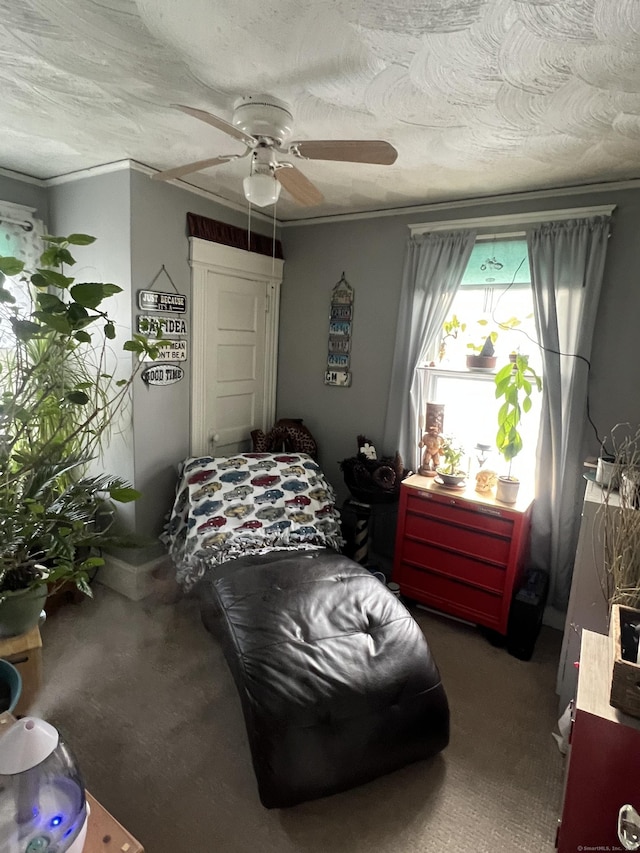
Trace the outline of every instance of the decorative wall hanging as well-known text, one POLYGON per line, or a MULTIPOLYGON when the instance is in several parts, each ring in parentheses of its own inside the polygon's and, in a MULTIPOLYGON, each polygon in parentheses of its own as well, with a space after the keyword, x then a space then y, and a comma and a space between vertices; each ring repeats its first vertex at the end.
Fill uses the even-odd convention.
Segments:
POLYGON ((182 367, 178 365, 160 364, 155 364, 144 369, 141 374, 142 379, 147 385, 164 386, 174 384, 184 378, 184 371, 182 367))
MULTIPOLYGON (((157 344, 159 351, 156 361, 180 362, 187 360, 187 341, 183 339, 179 340, 162 340, 157 344)), ((148 361, 155 361, 149 357, 145 355, 143 360, 148 361)))
POLYGON ((327 366, 325 373, 325 384, 344 387, 351 386, 350 356, 354 293, 352 286, 348 283, 343 272, 341 279, 334 287, 332 291, 330 309, 327 366))
POLYGON ((161 330, 163 337, 177 337, 188 334, 187 320, 182 317, 161 317, 141 315, 137 315, 137 333, 153 336, 157 335, 158 330, 161 330))
POLYGON ((178 313, 182 314, 186 313, 186 296, 179 294, 174 294, 167 292, 156 292, 148 290, 140 290, 138 293, 138 307, 144 311, 155 311, 165 313, 178 313))
POLYGON ((138 291, 138 307, 144 312, 157 312, 170 316, 137 315, 137 332, 156 338, 160 332, 162 337, 158 342, 158 355, 155 360, 145 357, 145 361, 153 361, 153 365, 146 368, 140 376, 146 385, 165 386, 174 384, 184 378, 184 369, 176 363, 186 361, 188 349, 186 335, 188 331, 187 320, 183 317, 176 317, 175 314, 185 314, 187 309, 187 297, 179 293, 164 264, 150 283, 149 289, 138 291), (169 280, 175 293, 152 290, 154 284, 163 272, 169 280))

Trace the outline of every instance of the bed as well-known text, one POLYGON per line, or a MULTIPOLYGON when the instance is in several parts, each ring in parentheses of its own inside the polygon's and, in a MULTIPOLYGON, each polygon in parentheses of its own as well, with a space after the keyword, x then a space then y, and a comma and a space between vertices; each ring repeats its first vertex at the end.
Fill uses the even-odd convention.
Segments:
POLYGON ((184 589, 199 597, 203 623, 220 641, 240 697, 260 800, 266 808, 280 808, 343 791, 420 759, 431 758, 449 743, 449 708, 440 675, 421 630, 403 604, 365 568, 339 553, 342 542, 334 492, 316 461, 304 454, 255 452, 217 458, 191 458, 184 463, 173 508, 163 538, 175 563, 178 580, 184 589))

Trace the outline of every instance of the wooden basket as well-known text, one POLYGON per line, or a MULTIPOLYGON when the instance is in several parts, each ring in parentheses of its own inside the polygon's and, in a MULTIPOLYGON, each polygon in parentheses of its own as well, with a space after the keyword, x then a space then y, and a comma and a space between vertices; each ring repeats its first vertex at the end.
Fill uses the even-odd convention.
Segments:
POLYGON ((633 717, 640 717, 640 664, 622 659, 622 631, 624 626, 632 622, 640 623, 640 610, 613 604, 611 613, 609 633, 613 649, 613 666, 610 699, 610 705, 633 717))

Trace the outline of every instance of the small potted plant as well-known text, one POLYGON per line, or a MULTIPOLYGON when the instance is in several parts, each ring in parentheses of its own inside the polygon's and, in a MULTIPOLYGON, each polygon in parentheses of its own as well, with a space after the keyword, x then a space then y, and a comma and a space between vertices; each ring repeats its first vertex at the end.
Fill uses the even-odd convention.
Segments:
POLYGON ((437 477, 441 480, 443 484, 448 486, 459 487, 465 483, 466 479, 466 473, 461 467, 461 461, 464 454, 464 450, 456 441, 453 437, 445 437, 440 451, 440 455, 443 460, 436 469, 437 477))
MULTIPOLYGON (((497 361, 497 357, 495 353, 495 345, 498 338, 498 333, 497 329, 488 329, 489 320, 482 318, 475 322, 482 328, 482 333, 477 340, 468 343, 466 347, 473 352, 467 355, 466 362, 467 368, 471 370, 489 371, 495 368, 497 361)), ((520 324, 520 320, 514 316, 505 321, 494 323, 499 329, 506 330, 512 329, 520 324)))
POLYGON ((450 319, 446 320, 443 324, 442 329, 443 334, 440 341, 438 358, 441 363, 445 359, 446 349, 448 339, 455 340, 466 330, 466 323, 460 320, 456 314, 453 314, 450 319))
POLYGON ((508 474, 498 477, 496 499, 506 503, 516 503, 520 481, 511 474, 512 460, 521 452, 523 445, 522 438, 519 428, 523 413, 529 412, 532 406, 531 394, 534 389, 542 390, 542 380, 528 363, 528 356, 517 355, 515 362, 510 361, 499 370, 495 377, 495 397, 505 399, 498 412, 498 431, 496 437, 496 445, 498 450, 509 464, 508 474))

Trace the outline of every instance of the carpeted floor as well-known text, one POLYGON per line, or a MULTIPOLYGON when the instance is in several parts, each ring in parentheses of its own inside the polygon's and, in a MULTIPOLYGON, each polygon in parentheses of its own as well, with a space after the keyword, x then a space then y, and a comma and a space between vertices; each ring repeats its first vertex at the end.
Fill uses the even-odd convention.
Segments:
POLYGON ((77 755, 88 788, 144 845, 147 853, 433 853, 463 850, 478 853, 552 853, 560 804, 564 760, 552 737, 558 708, 554 688, 561 633, 543 627, 532 661, 524 662, 489 644, 476 630, 418 609, 414 610, 439 665, 451 707, 451 744, 435 761, 417 763, 357 789, 287 810, 266 811, 258 801, 239 701, 220 649, 201 624, 196 602, 184 599, 172 605, 149 601, 134 603, 97 584, 95 600, 63 607, 41 629, 44 646, 44 686, 34 712, 58 726, 77 755))

